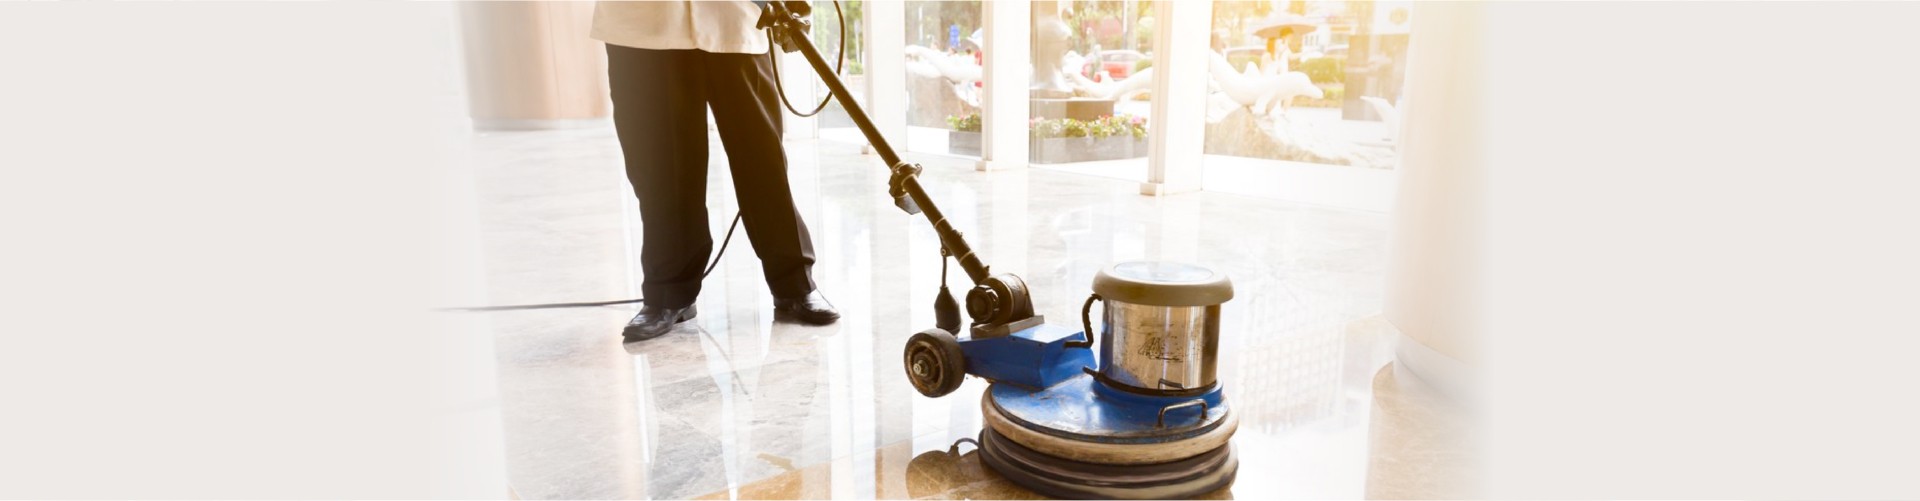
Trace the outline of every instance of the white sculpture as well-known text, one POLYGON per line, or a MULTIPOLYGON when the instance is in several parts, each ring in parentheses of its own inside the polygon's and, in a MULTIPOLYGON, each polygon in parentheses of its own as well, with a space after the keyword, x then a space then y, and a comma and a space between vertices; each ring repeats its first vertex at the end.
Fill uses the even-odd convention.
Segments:
POLYGON ((1119 81, 1110 95, 1114 100, 1130 100, 1137 96, 1151 92, 1154 72, 1152 67, 1135 71, 1129 78, 1119 81))
MULTIPOLYGON (((1264 72, 1250 62, 1243 72, 1234 72, 1225 57, 1217 53, 1210 53, 1209 69, 1212 87, 1219 90, 1218 94, 1259 116, 1270 114, 1273 108, 1278 107, 1284 112, 1289 109, 1294 98, 1303 96, 1318 99, 1325 97, 1324 91, 1314 84, 1306 74, 1301 72, 1278 72, 1276 67, 1268 66, 1264 72)), ((1125 80, 1097 82, 1077 73, 1068 74, 1074 86, 1082 95, 1123 101, 1151 91, 1153 67, 1139 71, 1125 80)))
MULTIPOLYGON (((1325 94, 1304 72, 1280 71, 1281 65, 1273 64, 1260 65, 1250 62, 1242 71, 1236 72, 1224 56, 1218 53, 1209 52, 1210 90, 1217 90, 1210 99, 1210 109, 1222 104, 1221 96, 1258 116, 1270 115, 1276 106, 1284 115, 1291 107, 1292 100, 1297 97, 1324 98, 1325 94)), ((982 80, 982 68, 966 55, 948 54, 925 47, 909 45, 905 50, 910 59, 907 70, 918 75, 930 77, 936 74, 955 84, 956 90, 971 103, 978 105, 977 93, 973 83, 982 80)), ((1077 95, 1120 101, 1126 101, 1151 91, 1154 68, 1149 67, 1136 72, 1126 79, 1095 81, 1076 71, 1062 71, 1064 78, 1077 95)), ((1084 67, 1085 57, 1069 50, 1062 56, 1062 67, 1075 70, 1084 67)), ((1392 122, 1390 104, 1381 114, 1392 122)))
POLYGON ((1152 68, 1146 68, 1123 80, 1109 80, 1101 82, 1096 82, 1078 73, 1074 73, 1070 75, 1074 85, 1083 95, 1104 99, 1112 99, 1118 101, 1125 101, 1150 91, 1153 77, 1152 68))
POLYGON ((981 81, 983 74, 982 68, 974 62, 971 56, 963 54, 949 54, 922 46, 908 45, 902 50, 907 57, 906 70, 912 75, 929 78, 944 78, 953 88, 955 92, 963 101, 972 106, 979 106, 979 95, 975 83, 981 81))
POLYGON ((930 63, 923 61, 910 58, 904 62, 904 68, 907 74, 911 76, 926 78, 944 78, 940 70, 930 63))
POLYGON ((1382 98, 1371 96, 1361 96, 1360 100, 1366 103, 1382 118, 1386 131, 1384 139, 1389 142, 1397 141, 1397 134, 1399 130, 1399 114, 1395 106, 1382 98))
POLYGON ((1279 106, 1283 113, 1290 109, 1292 98, 1304 96, 1317 99, 1324 98, 1324 91, 1314 85, 1306 74, 1301 72, 1279 72, 1275 71, 1261 72, 1250 62, 1243 72, 1235 73, 1224 56, 1217 53, 1210 53, 1209 70, 1214 81, 1227 96, 1257 115, 1267 115, 1275 105, 1279 106))
POLYGON ((914 45, 909 45, 904 48, 904 53, 911 59, 932 68, 936 74, 956 84, 969 84, 980 81, 983 75, 983 69, 974 62, 971 56, 960 54, 947 54, 930 48, 914 45))
POLYGON ((1057 13, 1042 8, 1043 4, 1033 4, 1034 12, 1032 23, 1030 54, 1032 66, 1030 96, 1047 98, 1068 97, 1074 92, 1069 74, 1077 73, 1080 69, 1063 67, 1063 57, 1069 50, 1069 41, 1074 31, 1057 17, 1057 13))
POLYGON ((1074 51, 1068 50, 1061 58, 1061 66, 1065 72, 1071 77, 1086 78, 1080 73, 1086 63, 1086 57, 1074 51))

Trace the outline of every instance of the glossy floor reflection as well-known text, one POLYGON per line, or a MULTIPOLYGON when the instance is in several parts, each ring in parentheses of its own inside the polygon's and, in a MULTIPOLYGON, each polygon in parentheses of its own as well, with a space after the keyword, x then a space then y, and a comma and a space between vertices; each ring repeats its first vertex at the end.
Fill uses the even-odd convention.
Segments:
MULTIPOLYGON (((953 395, 933 400, 914 393, 901 371, 900 350, 910 334, 934 324, 930 306, 938 290, 940 255, 926 221, 897 211, 885 193, 886 172, 856 145, 829 141, 789 141, 793 189, 816 242, 816 282, 845 315, 835 326, 810 327, 777 320, 745 234, 736 238, 698 300, 701 316, 661 338, 622 346, 619 331, 636 306, 491 313, 509 481, 523 498, 1029 498, 1034 496, 983 468, 967 442, 982 427, 977 403, 986 383, 972 379, 953 395)), ((1358 498, 1369 494, 1370 425, 1376 376, 1389 361, 1393 330, 1379 319, 1386 216, 1211 193, 1158 198, 1139 196, 1134 182, 1048 171, 975 172, 971 160, 911 156, 927 166, 924 185, 995 270, 1017 273, 1031 285, 1037 310, 1057 323, 1074 324, 1095 272, 1107 263, 1131 259, 1171 259, 1201 263, 1232 275, 1238 295, 1224 307, 1220 375, 1243 424, 1235 440, 1243 459, 1239 482, 1211 498, 1358 498)), ((639 219, 610 127, 580 130, 476 134, 474 154, 488 297, 493 304, 612 299, 638 295, 639 219)), ((718 239, 735 212, 730 177, 715 139, 708 221, 718 239)))

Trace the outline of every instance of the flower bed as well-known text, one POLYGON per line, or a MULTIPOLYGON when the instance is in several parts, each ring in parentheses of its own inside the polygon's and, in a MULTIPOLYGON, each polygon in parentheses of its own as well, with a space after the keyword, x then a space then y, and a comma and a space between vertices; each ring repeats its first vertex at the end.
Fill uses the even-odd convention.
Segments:
POLYGON ((1147 120, 1143 117, 1124 115, 1114 115, 1086 121, 1067 118, 1055 119, 1034 118, 1029 123, 1031 155, 1031 163, 1050 164, 1145 157, 1147 150, 1147 120))
POLYGON ((958 155, 981 156, 981 117, 977 112, 963 117, 957 116, 948 116, 946 120, 949 126, 948 153, 958 155))
MULTIPOLYGON (((1050 164, 1122 159, 1144 157, 1147 153, 1147 122, 1144 117, 1125 115, 1113 115, 1087 121, 1066 118, 1056 119, 1035 118, 1029 121, 1030 162, 1040 164, 1050 164)), ((949 129, 949 153, 977 156, 981 154, 980 117, 977 113, 964 116, 948 116, 949 129)))

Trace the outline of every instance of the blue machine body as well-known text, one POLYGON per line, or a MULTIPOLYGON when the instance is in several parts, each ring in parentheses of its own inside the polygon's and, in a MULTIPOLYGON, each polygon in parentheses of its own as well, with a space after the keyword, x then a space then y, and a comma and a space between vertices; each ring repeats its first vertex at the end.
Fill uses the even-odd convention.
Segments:
POLYGON ((1210 432, 1224 422, 1228 409, 1219 384, 1203 394, 1191 396, 1167 396, 1149 395, 1111 387, 1086 372, 1096 367, 1092 349, 1067 347, 1068 342, 1084 340, 1086 333, 1042 324, 1001 337, 959 340, 969 374, 993 381, 988 398, 1012 422, 1043 433, 1083 441, 1110 443, 1160 443, 1180 440, 1210 432))
POLYGON ((1051 386, 1081 373, 1083 367, 1094 367, 1094 358, 1091 350, 1066 347, 1068 342, 1085 340, 1084 334, 1078 331, 1042 324, 999 337, 959 340, 960 347, 966 359, 966 373, 998 383, 1010 383, 1034 389, 1039 389, 1051 386))

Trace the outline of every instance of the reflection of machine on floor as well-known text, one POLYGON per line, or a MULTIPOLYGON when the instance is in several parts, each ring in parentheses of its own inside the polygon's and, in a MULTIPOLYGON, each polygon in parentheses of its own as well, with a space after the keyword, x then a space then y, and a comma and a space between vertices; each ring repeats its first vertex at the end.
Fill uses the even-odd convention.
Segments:
POLYGON ((910 382, 923 394, 936 398, 957 389, 966 373, 992 381, 981 405, 988 427, 981 432, 982 459, 1008 479, 1041 493, 1065 497, 1100 498, 1169 498, 1199 495, 1231 484, 1239 464, 1229 440, 1237 425, 1215 376, 1220 305, 1233 297, 1230 282, 1225 276, 1202 267, 1164 262, 1126 262, 1101 270, 1081 314, 1085 332, 1045 324, 1034 311, 1025 282, 1013 274, 994 274, 926 195, 917 178, 921 168, 898 157, 811 42, 806 39, 808 6, 803 2, 764 2, 761 22, 785 51, 800 50, 890 170, 889 191, 902 211, 924 214, 938 233, 943 253, 953 258, 975 285, 966 295, 966 308, 973 325, 961 332, 959 306, 944 285, 935 306, 938 327, 914 335, 905 347, 904 364, 910 382), (1097 365, 1090 316, 1095 300, 1105 302, 1097 365))

